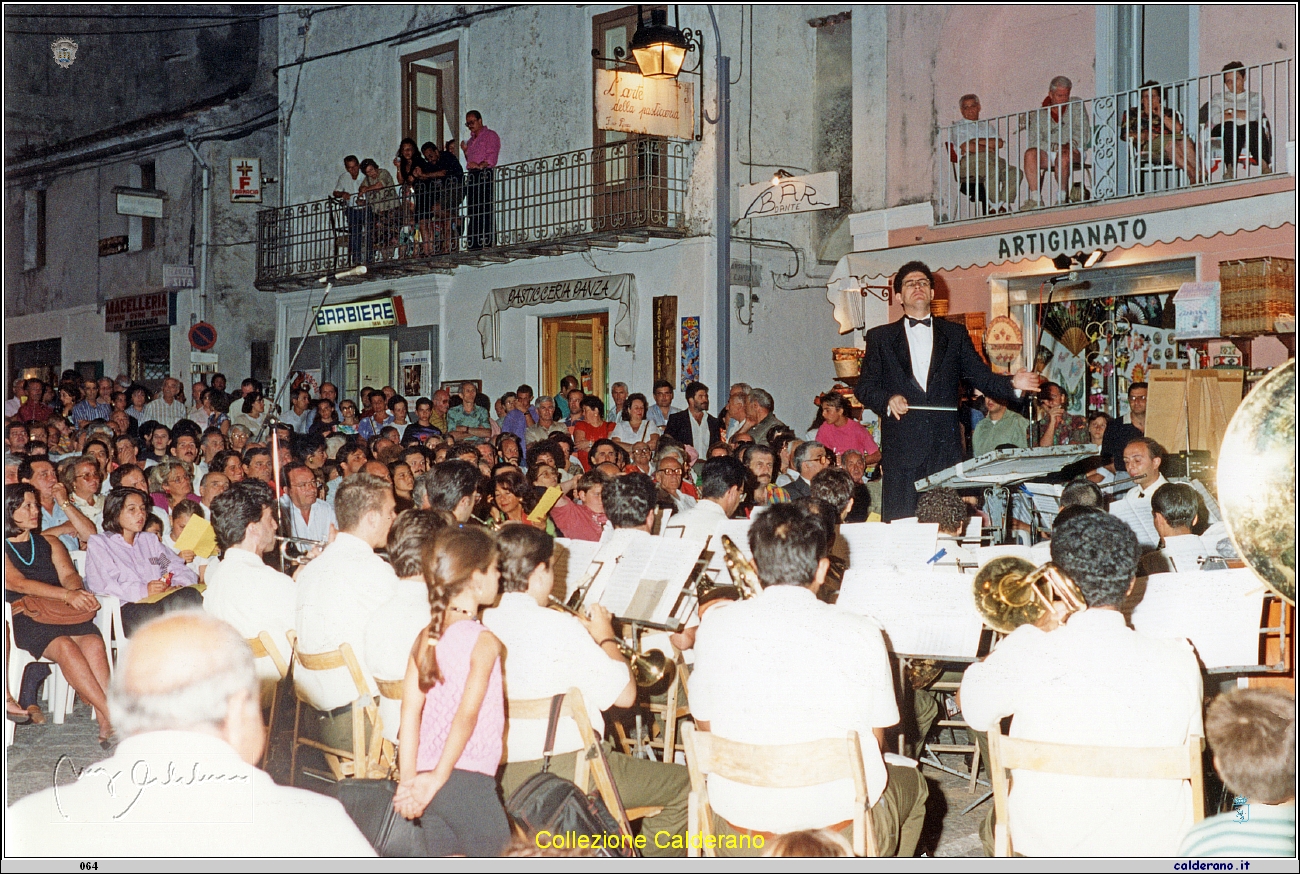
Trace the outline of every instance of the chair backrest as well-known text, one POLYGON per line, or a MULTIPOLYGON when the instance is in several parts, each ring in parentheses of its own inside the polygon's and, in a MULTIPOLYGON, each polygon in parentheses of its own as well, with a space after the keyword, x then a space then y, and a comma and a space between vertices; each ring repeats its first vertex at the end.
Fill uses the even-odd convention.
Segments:
POLYGON ((299 648, 296 634, 290 631, 288 635, 293 649, 293 657, 300 671, 331 671, 343 668, 347 669, 356 687, 359 699, 368 702, 372 699, 368 684, 350 645, 346 642, 340 645, 337 649, 321 653, 305 653, 299 648))
POLYGON ((1184 745, 1152 748, 1069 745, 1007 737, 998 731, 989 732, 990 765, 995 807, 995 856, 1010 856, 1009 787, 1008 772, 1017 769, 1058 775, 1124 779, 1164 779, 1189 781, 1192 790, 1194 819, 1198 822, 1204 818, 1205 806, 1202 757, 1202 737, 1193 734, 1184 745))
POLYGON ((256 637, 246 639, 255 659, 270 658, 279 673, 281 679, 284 679, 288 672, 288 664, 269 632, 263 631, 256 637))
MULTIPOLYGON (((866 812, 868 799, 864 765, 858 734, 850 730, 845 737, 782 745, 756 745, 736 742, 699 729, 688 723, 682 729, 691 784, 691 809, 697 812, 697 820, 687 827, 702 833, 711 833, 711 811, 708 802, 706 777, 711 774, 736 782, 757 787, 784 789, 808 787, 848 778, 853 780, 855 791, 853 849, 857 856, 873 856, 877 854, 875 838, 866 812)), ((714 855, 707 846, 705 854, 714 855)))
POLYGON ((949 155, 949 159, 952 164, 957 164, 959 161, 957 150, 952 142, 946 142, 945 145, 949 155))

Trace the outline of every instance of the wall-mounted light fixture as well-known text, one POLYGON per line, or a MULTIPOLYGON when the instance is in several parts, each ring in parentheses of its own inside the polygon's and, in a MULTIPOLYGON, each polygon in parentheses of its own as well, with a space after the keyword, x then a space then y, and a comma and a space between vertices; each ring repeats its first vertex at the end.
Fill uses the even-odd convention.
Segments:
POLYGON ((781 180, 786 179, 793 178, 795 175, 784 169, 778 169, 774 174, 770 183, 775 186, 780 184, 781 180))
POLYGON ((1107 253, 1101 249, 1096 249, 1089 253, 1079 252, 1072 256, 1064 253, 1059 254, 1051 259, 1055 269, 1065 271, 1076 265, 1084 269, 1091 268, 1105 258, 1107 253))

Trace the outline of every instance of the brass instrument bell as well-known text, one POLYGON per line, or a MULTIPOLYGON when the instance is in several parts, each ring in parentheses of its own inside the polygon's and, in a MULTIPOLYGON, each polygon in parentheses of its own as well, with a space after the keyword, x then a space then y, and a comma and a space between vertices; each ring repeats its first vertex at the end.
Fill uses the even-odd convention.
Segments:
MULTIPOLYGON (((638 652, 621 640, 614 640, 620 652, 629 661, 634 681, 639 688, 646 689, 651 694, 656 694, 667 688, 675 675, 676 664, 660 650, 656 649, 643 653, 638 652)), ((554 596, 549 597, 549 607, 567 613, 581 619, 587 618, 578 610, 568 605, 554 596)))
POLYGON ((1054 601, 1064 602, 1067 616, 1086 608, 1086 602, 1076 584, 1050 562, 1037 569, 1032 563, 1014 556, 1001 556, 990 561, 979 571, 974 580, 974 596, 977 609, 987 625, 1004 635, 1025 624, 1032 624, 1054 610, 1054 601))

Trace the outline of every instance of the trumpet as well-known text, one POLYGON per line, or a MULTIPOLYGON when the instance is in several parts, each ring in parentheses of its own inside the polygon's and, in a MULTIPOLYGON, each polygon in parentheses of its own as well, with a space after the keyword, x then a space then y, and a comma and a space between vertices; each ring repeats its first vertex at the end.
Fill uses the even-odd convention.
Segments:
MULTIPOLYGON (((654 649, 642 654, 621 640, 614 639, 620 654, 629 661, 634 681, 639 688, 645 689, 651 694, 655 694, 668 687, 675 675, 675 663, 660 650, 654 649)), ((554 596, 549 596, 549 608, 575 616, 581 620, 588 618, 577 609, 573 608, 554 596)))
POLYGON ((1070 615, 1086 608, 1086 602, 1076 584, 1050 562, 1037 569, 1029 561, 1013 556, 1002 556, 989 561, 977 574, 974 581, 974 596, 977 608, 986 623, 996 631, 1006 634, 1027 623, 1035 623, 1043 616, 1054 611, 1056 602, 1064 603, 1066 610, 1062 622, 1070 615))
POLYGON ((699 580, 696 588, 697 610, 701 617, 706 609, 721 601, 732 601, 748 599, 756 596, 761 590, 755 566, 726 534, 719 537, 722 546, 724 563, 732 579, 732 584, 721 584, 702 575, 699 580))
POLYGON ((280 535, 276 535, 275 539, 279 546, 279 550, 283 561, 302 565, 311 560, 306 557, 314 548, 327 546, 327 541, 280 535))

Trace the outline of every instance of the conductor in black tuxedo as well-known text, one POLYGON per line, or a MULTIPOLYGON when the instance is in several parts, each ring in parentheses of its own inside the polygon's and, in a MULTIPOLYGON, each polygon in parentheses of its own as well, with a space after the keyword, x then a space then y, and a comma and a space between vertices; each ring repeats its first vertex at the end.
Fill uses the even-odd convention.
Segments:
POLYGON ((916 261, 903 265, 893 278, 893 294, 904 310, 905 318, 867 331, 865 362, 855 392, 861 402, 880 416, 883 481, 881 518, 886 521, 913 516, 916 505, 915 481, 957 464, 963 458, 957 411, 962 378, 987 395, 1003 401, 1013 400, 1018 391, 1036 391, 1043 378, 1034 372, 1022 371, 1009 378, 993 373, 977 353, 964 326, 930 315, 934 289, 932 272, 926 264, 916 261), (915 406, 945 407, 952 411, 917 410, 915 406))
POLYGON ((720 439, 720 420, 708 414, 709 399, 708 388, 702 382, 692 381, 685 388, 684 392, 688 408, 668 417, 663 433, 685 446, 694 446, 702 460, 706 458, 708 446, 720 439))

